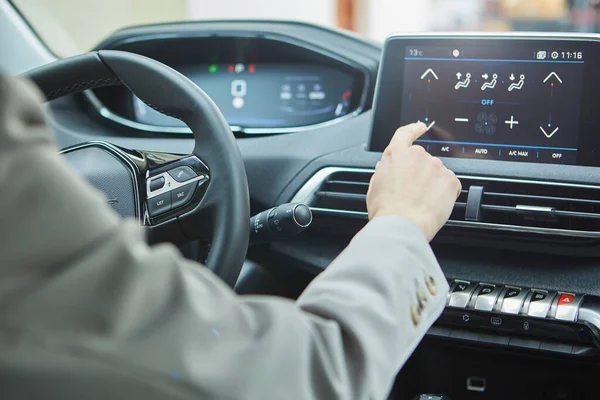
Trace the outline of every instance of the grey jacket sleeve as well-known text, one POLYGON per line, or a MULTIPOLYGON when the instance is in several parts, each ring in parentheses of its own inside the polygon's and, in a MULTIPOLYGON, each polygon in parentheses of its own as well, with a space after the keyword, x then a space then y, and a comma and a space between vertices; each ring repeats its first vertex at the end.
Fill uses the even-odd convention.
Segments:
MULTIPOLYGON (((184 398, 287 399, 385 399, 395 376, 444 307, 448 285, 424 236, 408 221, 400 217, 382 217, 371 221, 352 241, 342 254, 309 286, 297 301, 261 296, 238 296, 204 267, 184 259, 172 245, 147 246, 141 231, 134 222, 120 220, 106 204, 101 194, 81 180, 57 154, 32 87, 21 82, 0 77, 0 319, 0 329, 25 341, 42 340, 46 350, 71 357, 74 362, 95 361, 131 380, 132 387, 151 386, 166 394, 183 387, 184 398)), ((93 388, 87 398, 103 398, 105 387, 93 388)))

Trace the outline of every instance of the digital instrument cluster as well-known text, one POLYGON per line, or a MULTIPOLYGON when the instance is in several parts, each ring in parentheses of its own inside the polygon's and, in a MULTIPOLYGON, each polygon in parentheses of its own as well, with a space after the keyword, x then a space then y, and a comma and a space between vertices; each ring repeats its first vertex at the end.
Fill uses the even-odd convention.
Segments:
POLYGON ((425 122, 429 130, 417 142, 433 155, 451 157, 564 164, 596 165, 598 161, 594 156, 596 145, 595 135, 586 130, 590 107, 598 101, 590 89, 598 85, 598 78, 593 70, 597 63, 589 47, 598 43, 563 40, 488 39, 471 37, 436 40, 396 38, 387 42, 377 90, 371 145, 371 150, 382 151, 396 127, 417 121, 425 122))
MULTIPOLYGON (((325 65, 310 65, 263 63, 230 63, 228 64, 216 64, 198 65, 178 69, 206 92, 214 101, 223 113, 230 125, 245 128, 280 128, 306 126, 320 123, 345 116, 353 110, 356 98, 354 93, 355 81, 353 75, 325 65)), ((134 96, 133 101, 134 116, 137 122, 161 126, 182 126, 181 121, 161 114, 149 107, 134 96)))

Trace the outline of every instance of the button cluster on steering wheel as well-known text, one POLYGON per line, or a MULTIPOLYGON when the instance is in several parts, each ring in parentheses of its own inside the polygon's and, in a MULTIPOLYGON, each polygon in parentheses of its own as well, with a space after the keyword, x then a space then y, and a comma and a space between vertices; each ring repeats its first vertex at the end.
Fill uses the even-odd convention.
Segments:
POLYGON ((193 198, 198 185, 206 181, 209 178, 203 174, 197 174, 193 169, 188 166, 179 166, 148 179, 147 184, 147 198, 148 210, 150 217, 154 217, 187 205, 193 198))

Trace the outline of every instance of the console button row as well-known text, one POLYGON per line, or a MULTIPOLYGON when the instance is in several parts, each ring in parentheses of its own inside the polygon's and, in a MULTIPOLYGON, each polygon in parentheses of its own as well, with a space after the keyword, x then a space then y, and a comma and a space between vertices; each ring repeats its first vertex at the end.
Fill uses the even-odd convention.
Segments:
POLYGON ((460 280, 451 281, 450 292, 447 303, 448 307, 471 309, 479 311, 497 312, 506 314, 517 315, 539 318, 548 318, 563 321, 575 322, 577 318, 578 312, 583 296, 570 293, 543 290, 539 289, 524 288, 483 283, 477 283, 460 280))

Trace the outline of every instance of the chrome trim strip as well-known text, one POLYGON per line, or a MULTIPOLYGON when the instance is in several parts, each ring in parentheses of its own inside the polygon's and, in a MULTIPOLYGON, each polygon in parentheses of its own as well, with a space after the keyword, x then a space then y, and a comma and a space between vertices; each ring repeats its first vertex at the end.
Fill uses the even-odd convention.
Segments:
POLYGON ((143 208, 139 194, 138 180, 135 172, 139 172, 135 164, 130 160, 128 156, 119 149, 111 144, 103 141, 90 141, 84 143, 72 146, 59 151, 59 155, 86 148, 93 147, 99 147, 105 149, 114 156, 117 157, 127 165, 133 182, 135 203, 135 211, 136 215, 135 217, 140 224, 142 221, 141 213, 143 208))
MULTIPOLYGON (((313 212, 318 213, 325 213, 361 219, 368 219, 368 213, 356 211, 349 211, 315 207, 310 207, 312 201, 316 192, 323 182, 331 175, 335 173, 342 172, 359 173, 370 174, 374 173, 374 169, 360 168, 332 167, 325 167, 313 175, 300 189, 292 199, 291 202, 298 202, 307 204, 313 212)), ((530 227, 466 221, 461 221, 449 220, 446 225, 452 227, 479 228, 493 230, 526 233, 532 233, 567 237, 600 238, 600 232, 557 229, 550 228, 530 227)), ((488 177, 477 176, 457 175, 458 179, 484 180, 500 182, 543 185, 593 189, 600 191, 600 186, 580 184, 551 182, 488 177)))
POLYGON ((534 206, 528 205, 516 205, 515 209, 516 209, 517 212, 534 213, 553 214, 556 208, 550 207, 534 206))

